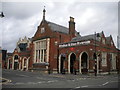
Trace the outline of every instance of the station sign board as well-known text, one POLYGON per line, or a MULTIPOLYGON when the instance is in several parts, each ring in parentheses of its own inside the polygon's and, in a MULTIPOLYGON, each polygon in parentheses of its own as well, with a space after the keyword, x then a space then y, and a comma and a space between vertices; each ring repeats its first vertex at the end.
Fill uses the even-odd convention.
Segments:
POLYGON ((90 44, 90 41, 86 41, 80 42, 81 41, 77 42, 74 42, 61 44, 60 43, 59 48, 69 47, 73 46, 84 45, 90 44))

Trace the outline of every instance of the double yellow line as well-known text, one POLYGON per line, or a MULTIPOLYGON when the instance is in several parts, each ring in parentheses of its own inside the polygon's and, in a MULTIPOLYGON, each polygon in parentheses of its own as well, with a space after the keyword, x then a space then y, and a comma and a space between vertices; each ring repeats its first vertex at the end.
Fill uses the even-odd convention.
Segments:
POLYGON ((0 77, 1 83, 0 81, 0 85, 10 83, 11 81, 11 80, 4 78, 0 77), (5 82, 1 82, 4 80, 5 80, 5 82))

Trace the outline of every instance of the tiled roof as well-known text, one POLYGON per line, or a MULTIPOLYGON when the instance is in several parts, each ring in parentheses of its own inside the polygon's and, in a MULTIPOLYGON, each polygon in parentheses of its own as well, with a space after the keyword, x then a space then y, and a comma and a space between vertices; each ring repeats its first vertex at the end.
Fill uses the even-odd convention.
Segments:
POLYGON ((47 22, 51 29, 52 30, 56 32, 64 33, 65 34, 69 34, 69 29, 66 27, 56 24, 52 22, 47 21, 47 22))
MULTIPOLYGON (((95 34, 90 34, 92 35, 83 36, 79 36, 72 39, 72 41, 80 41, 89 40, 93 39, 91 40, 95 40, 95 34)), ((101 35, 101 33, 98 33, 97 32, 96 36, 96 40, 99 41, 100 40, 98 36, 97 38, 97 36, 99 34, 100 37, 101 35)))
MULTIPOLYGON (((66 27, 58 24, 52 23, 54 22, 47 21, 47 22, 50 27, 52 31, 58 32, 66 34, 69 34, 69 28, 66 27)), ((78 32, 75 30, 75 34, 76 36, 80 36, 78 32)))

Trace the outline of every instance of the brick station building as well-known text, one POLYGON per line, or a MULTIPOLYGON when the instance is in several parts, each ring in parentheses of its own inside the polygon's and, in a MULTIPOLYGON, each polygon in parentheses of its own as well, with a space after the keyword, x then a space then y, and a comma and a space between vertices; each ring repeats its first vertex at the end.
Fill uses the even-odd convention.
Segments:
POLYGON ((115 46, 111 34, 109 37, 105 37, 103 31, 100 33, 85 36, 81 36, 75 37, 69 42, 60 44, 59 47, 59 54, 60 52, 59 61, 59 72, 62 72, 62 69, 65 68, 68 72, 69 73, 73 73, 75 69, 76 70, 80 73, 90 73, 94 72, 95 68, 97 71, 97 73, 103 72, 107 72, 114 71, 119 67, 115 64, 118 62, 117 57, 118 52, 115 46))
POLYGON ((45 18, 45 14, 46 10, 44 8, 43 13, 43 18, 40 24, 37 29, 36 33, 35 34, 32 38, 28 38, 26 37, 22 39, 20 38, 14 51, 12 54, 8 55, 7 62, 7 67, 8 69, 29 70, 33 70, 46 71, 50 70, 54 72, 63 73, 64 71, 67 73, 74 73, 75 69, 78 73, 93 73, 96 69, 97 73, 104 72, 116 71, 117 70, 119 65, 117 64, 118 60, 120 61, 118 57, 118 51, 115 46, 111 35, 108 37, 105 36, 103 31, 99 33, 91 34, 93 35, 81 36, 75 29, 75 25, 74 18, 70 16, 69 26, 68 28, 57 24, 46 20, 45 18))

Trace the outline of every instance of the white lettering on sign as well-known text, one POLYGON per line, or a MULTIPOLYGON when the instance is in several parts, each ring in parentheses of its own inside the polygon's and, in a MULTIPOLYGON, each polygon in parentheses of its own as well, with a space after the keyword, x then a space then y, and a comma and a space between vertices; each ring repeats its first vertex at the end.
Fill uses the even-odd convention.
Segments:
POLYGON ((73 46, 82 45, 90 44, 90 41, 84 41, 82 42, 76 42, 63 44, 59 45, 60 48, 73 46))

